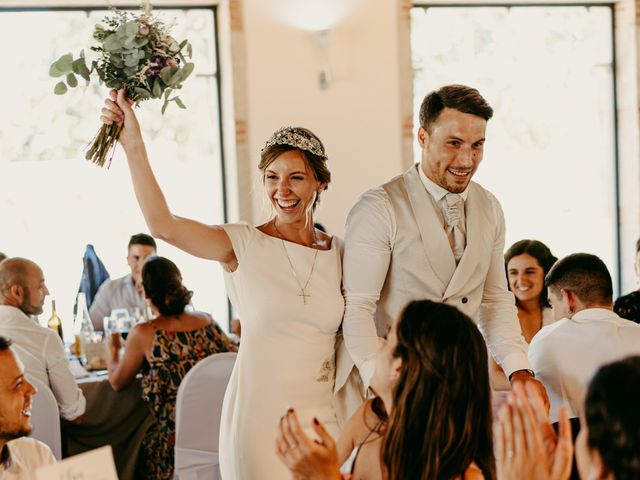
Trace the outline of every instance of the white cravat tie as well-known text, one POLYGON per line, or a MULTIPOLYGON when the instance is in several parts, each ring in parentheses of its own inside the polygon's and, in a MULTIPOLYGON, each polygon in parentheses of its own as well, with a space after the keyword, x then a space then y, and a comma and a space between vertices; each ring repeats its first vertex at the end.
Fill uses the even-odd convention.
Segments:
POLYGON ((445 214, 446 229, 450 244, 457 264, 464 253, 466 242, 466 238, 460 225, 462 218, 464 205, 462 195, 454 193, 447 193, 445 197, 445 202, 444 206, 445 214))

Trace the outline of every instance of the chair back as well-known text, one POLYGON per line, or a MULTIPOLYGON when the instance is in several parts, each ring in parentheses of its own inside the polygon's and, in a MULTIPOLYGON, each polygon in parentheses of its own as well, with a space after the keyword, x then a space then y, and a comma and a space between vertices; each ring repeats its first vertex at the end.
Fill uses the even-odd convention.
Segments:
POLYGON ((184 377, 178 389, 176 404, 176 432, 174 469, 177 477, 181 480, 216 480, 220 479, 218 453, 218 443, 223 399, 236 358, 236 353, 228 352, 213 355, 199 361, 184 377))
POLYGON ((62 448, 61 433, 60 416, 57 402, 50 388, 41 381, 35 378, 29 378, 28 381, 36 387, 37 392, 32 398, 32 403, 31 422, 33 429, 31 436, 32 437, 44 443, 50 447, 55 457, 59 461, 62 457, 62 448))

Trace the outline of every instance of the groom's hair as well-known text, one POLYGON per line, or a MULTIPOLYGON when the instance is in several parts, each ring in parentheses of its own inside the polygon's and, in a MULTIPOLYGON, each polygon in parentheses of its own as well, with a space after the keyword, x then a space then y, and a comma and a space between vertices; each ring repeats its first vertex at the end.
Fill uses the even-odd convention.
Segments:
POLYGON ((449 108, 457 110, 463 113, 467 113, 476 115, 488 121, 493 115, 493 109, 481 95, 477 89, 463 85, 457 84, 443 86, 437 90, 431 92, 426 95, 421 106, 419 116, 420 126, 430 134, 432 126, 444 108, 449 108))

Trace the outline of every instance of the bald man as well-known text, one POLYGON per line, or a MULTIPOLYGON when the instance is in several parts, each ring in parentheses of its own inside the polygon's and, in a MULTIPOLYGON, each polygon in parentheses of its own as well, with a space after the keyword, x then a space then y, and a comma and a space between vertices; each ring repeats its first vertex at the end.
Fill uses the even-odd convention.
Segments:
POLYGON ((71 372, 62 341, 54 331, 40 326, 28 316, 42 314, 45 298, 49 293, 46 286, 43 273, 39 266, 30 260, 19 258, 10 258, 0 262, 0 335, 11 339, 15 350, 25 367, 25 374, 30 378, 36 378, 50 387, 57 401, 61 416, 69 421, 77 420, 85 411, 86 401, 71 372))

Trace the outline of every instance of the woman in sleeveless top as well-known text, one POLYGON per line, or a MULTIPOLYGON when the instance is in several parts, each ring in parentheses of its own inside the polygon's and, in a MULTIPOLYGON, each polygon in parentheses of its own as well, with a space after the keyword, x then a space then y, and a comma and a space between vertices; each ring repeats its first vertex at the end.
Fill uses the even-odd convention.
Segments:
POLYGON ((175 428, 175 406, 177 391, 182 379, 198 361, 210 355, 234 349, 227 337, 217 324, 207 314, 196 312, 184 312, 185 307, 193 294, 183 286, 180 272, 173 262, 163 257, 151 257, 145 264, 142 271, 142 279, 145 295, 150 301, 152 309, 157 316, 153 321, 136 325, 128 335, 124 355, 120 360, 120 334, 113 334, 109 340, 109 381, 115 390, 122 389, 132 382, 139 371, 143 371, 143 399, 147 402, 156 421, 146 434, 142 446, 144 477, 148 479, 173 479, 175 428))
POLYGON ((270 221, 258 226, 244 224, 208 225, 172 214, 152 172, 135 114, 124 97, 122 90, 107 100, 101 119, 106 123, 117 123, 123 126, 119 140, 125 151, 137 198, 152 235, 196 256, 219 262, 223 267, 227 292, 242 322, 242 344, 225 395, 220 431, 219 453, 221 473, 225 480, 283 479, 289 477, 288 471, 281 463, 269 443, 259 442, 255 438, 273 438, 277 432, 277 422, 282 410, 292 405, 298 408, 304 426, 310 429, 313 416, 319 418, 337 435, 339 431, 339 419, 336 398, 344 398, 346 403, 358 397, 340 395, 351 373, 358 374, 343 348, 336 349, 344 308, 341 286, 342 273, 340 244, 338 240, 314 227, 313 208, 331 180, 324 146, 315 134, 301 127, 285 127, 275 132, 261 151, 259 167, 265 190, 274 214, 270 221))
MULTIPOLYGON (((379 347, 371 387, 379 396, 389 414, 381 439, 378 453, 373 449, 367 454, 373 457, 364 462, 362 446, 358 450, 353 471, 353 479, 370 478, 358 470, 361 465, 380 464, 380 471, 374 478, 435 480, 495 480, 489 381, 486 345, 475 323, 454 307, 426 300, 410 302, 379 347)), ((340 479, 339 465, 349 453, 341 445, 339 454, 336 444, 319 421, 314 421, 314 429, 320 438, 319 442, 311 440, 299 426, 295 410, 289 410, 281 419, 276 445, 279 456, 297 478, 340 479)))

